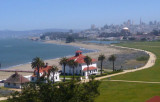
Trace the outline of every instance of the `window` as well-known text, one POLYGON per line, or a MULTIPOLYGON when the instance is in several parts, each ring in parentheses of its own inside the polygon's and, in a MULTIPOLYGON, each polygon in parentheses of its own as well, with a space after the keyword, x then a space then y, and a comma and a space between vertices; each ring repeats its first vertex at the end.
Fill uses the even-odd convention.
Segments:
POLYGON ((8 83, 8 86, 10 86, 10 83, 8 83))
POLYGON ((32 82, 34 79, 34 77, 32 77, 32 82))
POLYGON ((56 78, 57 80, 57 77, 56 78))
POLYGON ((15 86, 16 86, 16 83, 12 84, 15 86))
POLYGON ((81 74, 81 69, 80 72, 81 74))
POLYGON ((91 74, 91 71, 90 72, 91 74))

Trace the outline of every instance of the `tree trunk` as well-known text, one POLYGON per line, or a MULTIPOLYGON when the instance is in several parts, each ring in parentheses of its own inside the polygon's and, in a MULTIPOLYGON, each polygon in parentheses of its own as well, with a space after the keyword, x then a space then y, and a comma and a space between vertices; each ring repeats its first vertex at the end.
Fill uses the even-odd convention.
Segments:
POLYGON ((102 74, 102 64, 103 62, 101 60, 101 76, 102 74))
POLYGON ((89 79, 89 65, 87 65, 87 75, 89 79))
POLYGON ((49 76, 50 76, 48 72, 47 77, 47 81, 49 84, 49 76))
POLYGON ((37 76, 37 81, 39 78, 39 66, 37 66, 38 73, 37 76))
POLYGON ((55 82, 54 78, 55 72, 53 72, 53 73, 53 85, 55 82))
POLYGON ((73 81, 74 79, 74 66, 73 68, 73 81))
POLYGON ((63 82, 65 82, 65 64, 64 66, 64 74, 63 72, 64 76, 63 82))
POLYGON ((115 70, 114 67, 114 60, 113 63, 113 72, 115 70))

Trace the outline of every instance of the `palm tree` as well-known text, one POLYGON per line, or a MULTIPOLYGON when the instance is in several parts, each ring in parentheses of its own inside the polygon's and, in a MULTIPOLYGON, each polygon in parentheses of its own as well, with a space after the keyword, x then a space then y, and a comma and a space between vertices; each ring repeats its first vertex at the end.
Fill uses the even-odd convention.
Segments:
POLYGON ((51 79, 53 80, 53 84, 55 82, 54 78, 55 72, 59 71, 58 70, 58 67, 53 65, 51 68, 52 69, 49 69, 48 73, 50 77, 50 73, 52 73, 52 75, 53 75, 51 79))
POLYGON ((68 64, 73 70, 73 81, 74 79, 74 74, 75 70, 74 72, 75 68, 79 65, 78 64, 77 62, 73 60, 69 60, 68 63, 68 64))
POLYGON ((37 74, 37 79, 39 79, 39 68, 43 67, 44 65, 44 61, 38 57, 34 57, 36 58, 33 58, 31 65, 32 68, 35 69, 37 68, 38 73, 37 74))
POLYGON ((65 82, 65 68, 68 62, 68 59, 66 57, 62 57, 64 58, 61 58, 59 64, 62 65, 63 65, 64 71, 63 73, 64 77, 63 81, 65 82))
POLYGON ((109 61, 113 62, 113 71, 115 70, 114 66, 115 68, 114 64, 115 60, 116 60, 116 56, 115 55, 111 55, 108 59, 109 61))
POLYGON ((98 61, 102 62, 101 63, 101 76, 102 74, 102 68, 103 62, 105 59, 105 57, 102 53, 100 56, 99 54, 98 61))
POLYGON ((84 61, 87 65, 87 75, 89 75, 89 71, 88 73, 89 69, 89 65, 92 64, 92 59, 88 56, 87 55, 84 59, 84 61))

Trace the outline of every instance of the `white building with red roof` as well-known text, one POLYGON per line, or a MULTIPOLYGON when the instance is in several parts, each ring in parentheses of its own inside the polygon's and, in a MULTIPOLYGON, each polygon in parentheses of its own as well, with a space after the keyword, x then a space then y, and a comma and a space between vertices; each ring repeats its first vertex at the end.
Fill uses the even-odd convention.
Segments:
MULTIPOLYGON (((69 58, 69 60, 73 60, 77 62, 78 64, 77 68, 75 68, 75 74, 78 75, 86 76, 87 77, 88 76, 87 71, 87 65, 84 60, 85 57, 87 57, 83 55, 82 52, 83 51, 78 50, 77 52, 76 50, 75 56, 69 58)), ((88 70, 89 75, 96 75, 98 73, 97 62, 96 64, 96 59, 92 59, 92 63, 93 64, 89 65, 89 69, 88 70)), ((66 65, 65 69, 65 73, 69 75, 72 75, 73 71, 73 68, 69 67, 71 66, 66 65)), ((64 73, 64 69, 62 65, 62 73, 64 73)))
MULTIPOLYGON (((39 68, 39 76, 42 77, 47 78, 48 77, 49 79, 49 80, 53 81, 53 79, 54 77, 54 80, 55 82, 60 81, 60 77, 59 76, 60 74, 57 70, 57 73, 56 71, 53 78, 53 74, 52 71, 50 74, 49 71, 52 67, 53 66, 48 66, 48 64, 47 64, 43 67, 39 68), (47 76, 48 74, 49 76, 47 76)), ((37 67, 34 71, 33 75, 32 75, 30 80, 33 82, 35 82, 37 79, 38 71, 37 67)))

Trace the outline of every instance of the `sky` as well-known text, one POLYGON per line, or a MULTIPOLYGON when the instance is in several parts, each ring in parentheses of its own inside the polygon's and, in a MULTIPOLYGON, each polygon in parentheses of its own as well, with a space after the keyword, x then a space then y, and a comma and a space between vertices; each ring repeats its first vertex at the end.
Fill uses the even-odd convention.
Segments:
POLYGON ((120 24, 129 19, 134 21, 134 22, 138 24, 140 20, 140 17, 144 22, 148 22, 151 20, 155 20, 160 21, 160 8, 159 3, 160 5, 160 0, 0 0, 0 30, 23 30, 44 29, 54 28, 61 29, 85 29, 90 28, 91 24, 95 24, 97 27, 101 27, 105 25, 106 24, 120 24))

